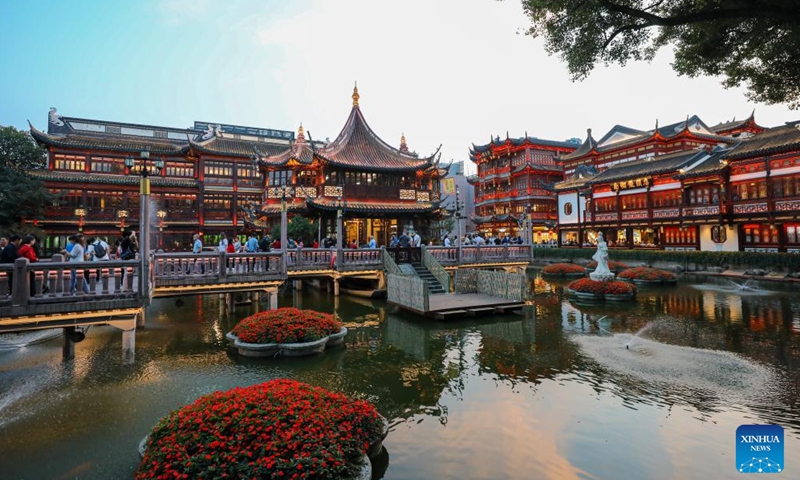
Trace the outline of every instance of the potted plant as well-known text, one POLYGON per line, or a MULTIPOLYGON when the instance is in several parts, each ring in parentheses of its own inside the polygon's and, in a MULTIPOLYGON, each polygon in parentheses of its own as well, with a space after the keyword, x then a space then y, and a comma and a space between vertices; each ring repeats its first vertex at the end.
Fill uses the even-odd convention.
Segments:
POLYGON ((302 356, 321 352, 327 347, 343 343, 347 329, 330 314, 309 310, 301 310, 294 308, 282 308, 252 315, 240 321, 226 336, 231 346, 237 350, 240 355, 250 357, 260 357, 280 355, 289 356, 302 356))
POLYGON ((578 299, 583 300, 598 300, 621 301, 628 301, 633 299, 635 295, 636 289, 634 285, 625 282, 617 281, 597 281, 587 278, 583 278, 570 282, 567 286, 569 293, 578 299))
POLYGON ((586 272, 585 268, 579 265, 571 263, 555 263, 545 266, 542 270, 542 274, 546 276, 552 276, 573 277, 584 276, 586 272))
POLYGON ((387 423, 372 404, 362 400, 353 400, 344 395, 292 380, 278 379, 259 384, 206 395, 161 419, 141 444, 142 460, 135 475, 136 480, 163 478, 332 478, 353 479, 370 478, 371 470, 369 458, 381 450, 380 444, 388 432, 387 423))
POLYGON ((674 283, 677 281, 677 277, 674 273, 664 270, 646 267, 636 267, 625 270, 618 275, 617 278, 645 285, 650 284, 660 285, 666 283, 674 283))

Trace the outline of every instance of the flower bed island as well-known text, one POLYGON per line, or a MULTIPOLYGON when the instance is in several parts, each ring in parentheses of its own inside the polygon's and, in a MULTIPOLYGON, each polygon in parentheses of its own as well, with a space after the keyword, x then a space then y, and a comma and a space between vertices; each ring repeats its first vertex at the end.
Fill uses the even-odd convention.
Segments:
POLYGON ((677 283, 677 276, 673 273, 659 269, 644 267, 637 267, 625 270, 618 275, 617 278, 645 285, 651 284, 658 285, 668 283, 677 283))
POLYGON ((230 478, 343 479, 370 478, 371 470, 369 459, 381 451, 381 442, 388 432, 387 423, 372 404, 292 380, 280 379, 248 387, 240 387, 224 392, 216 392, 199 398, 193 403, 173 412, 158 422, 144 443, 143 458, 135 475, 135 479, 230 478))
POLYGON ((279 355, 292 356, 310 355, 321 352, 326 348, 343 343, 347 329, 330 314, 309 310, 301 310, 294 308, 282 308, 252 315, 240 321, 226 336, 231 346, 236 349, 240 355, 250 357, 263 357, 279 355))
POLYGON ((545 266, 542 270, 542 274, 548 276, 554 276, 573 277, 584 276, 586 272, 585 268, 579 265, 570 263, 555 263, 545 266))
POLYGON ((635 297, 636 287, 629 283, 618 281, 597 281, 587 278, 583 278, 571 282, 567 284, 567 288, 570 294, 581 300, 595 300, 626 301, 631 300, 635 297))

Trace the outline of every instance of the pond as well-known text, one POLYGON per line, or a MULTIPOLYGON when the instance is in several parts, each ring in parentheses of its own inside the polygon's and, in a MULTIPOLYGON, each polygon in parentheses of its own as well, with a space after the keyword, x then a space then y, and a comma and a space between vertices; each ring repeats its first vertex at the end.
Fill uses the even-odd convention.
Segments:
POLYGON ((179 307, 173 299, 156 300, 148 312, 147 328, 137 332, 135 362, 123 360, 120 332, 110 327, 91 327, 72 361, 61 361, 61 339, 42 333, 0 338, 0 476, 10 479, 131 478, 138 464, 137 443, 162 416, 206 393, 286 377, 372 400, 392 424, 376 478, 397 479, 619 479, 726 478, 735 474, 735 430, 742 423, 777 423, 785 429, 786 469, 800 471, 800 300, 795 290, 764 291, 765 284, 744 289, 726 280, 682 278, 676 287, 641 288, 636 302, 629 305, 577 304, 565 297, 563 282, 544 280, 534 272, 530 276, 535 305, 516 315, 442 323, 393 312, 383 301, 331 295, 311 290, 285 293, 279 303, 337 313, 350 331, 345 346, 312 358, 245 360, 228 354, 225 333, 241 318, 255 311, 256 305, 240 306, 234 314, 226 314, 218 296, 185 298, 179 307))

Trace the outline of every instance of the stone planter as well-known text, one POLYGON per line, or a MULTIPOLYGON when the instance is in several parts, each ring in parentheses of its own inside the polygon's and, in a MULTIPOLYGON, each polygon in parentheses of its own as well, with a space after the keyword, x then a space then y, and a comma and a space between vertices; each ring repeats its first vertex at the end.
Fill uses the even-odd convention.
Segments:
POLYGON ((388 421, 385 417, 381 416, 381 419, 383 423, 383 429, 382 433, 381 438, 370 444, 367 453, 370 458, 374 458, 379 455, 383 447, 381 442, 388 436, 389 426, 388 421))
MULTIPOLYGON (((285 343, 277 344, 281 355, 292 357, 305 356, 323 352, 330 337, 325 337, 314 342, 294 343, 285 343)), ((240 348, 240 354, 241 352, 241 346, 240 348)))
POLYGON ((634 299, 636 293, 630 293, 628 294, 605 294, 604 296, 605 300, 614 302, 619 301, 630 301, 634 299))
POLYGON ((598 294, 586 292, 580 292, 570 289, 569 293, 579 300, 587 300, 596 301, 603 300, 604 296, 603 294, 598 294))
POLYGON ((139 442, 138 447, 138 452, 141 460, 142 458, 143 460, 145 453, 146 449, 148 440, 149 440, 149 434, 148 434, 139 442))
POLYGON ((372 466, 370 458, 365 454, 362 458, 361 468, 358 475, 356 480, 371 480, 372 476, 372 466))
POLYGON ((260 344, 243 342, 229 331, 226 336, 232 348, 236 349, 240 356, 255 358, 272 357, 279 355, 291 357, 307 356, 323 352, 325 348, 342 344, 348 331, 344 326, 339 332, 315 341, 298 343, 278 343, 260 344))
POLYGON ((328 338, 328 342, 326 348, 340 345, 344 343, 344 338, 347 334, 349 330, 345 327, 341 327, 343 328, 338 333, 330 335, 328 338))

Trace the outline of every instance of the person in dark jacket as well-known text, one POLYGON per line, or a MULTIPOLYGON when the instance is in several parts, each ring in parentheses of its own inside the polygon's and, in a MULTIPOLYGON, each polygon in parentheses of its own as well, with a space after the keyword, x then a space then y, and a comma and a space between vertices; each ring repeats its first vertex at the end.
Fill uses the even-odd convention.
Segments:
MULTIPOLYGON (((18 249, 21 240, 18 235, 10 235, 8 244, 4 247, 0 253, 0 264, 14 264, 16 259, 19 257, 18 249)), ((8 271, 9 293, 12 293, 13 283, 13 275, 12 271, 8 271)))

